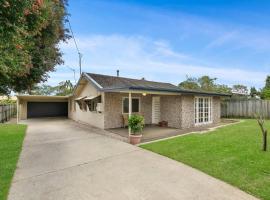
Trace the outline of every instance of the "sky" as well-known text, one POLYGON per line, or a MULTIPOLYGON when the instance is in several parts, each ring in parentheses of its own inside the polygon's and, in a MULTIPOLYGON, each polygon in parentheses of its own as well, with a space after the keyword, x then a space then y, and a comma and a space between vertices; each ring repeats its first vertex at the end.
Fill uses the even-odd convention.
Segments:
MULTIPOLYGON (((116 75, 116 70, 120 69, 120 76, 135 78, 144 78, 148 80, 167 82, 177 84, 189 77, 196 77, 207 75, 217 79, 217 83, 231 86, 235 84, 243 84, 249 87, 254 86, 261 89, 264 85, 265 79, 270 72, 270 1, 242 0, 163 0, 69 0, 68 12, 72 28, 82 56, 82 71, 86 72, 116 75)), ((55 85, 61 81, 70 80, 74 83, 79 79, 79 59, 73 39, 66 43, 61 43, 60 46, 65 64, 56 67, 56 71, 49 74, 50 78, 45 84, 55 85), (69 68, 76 69, 75 79, 73 71, 69 68)))

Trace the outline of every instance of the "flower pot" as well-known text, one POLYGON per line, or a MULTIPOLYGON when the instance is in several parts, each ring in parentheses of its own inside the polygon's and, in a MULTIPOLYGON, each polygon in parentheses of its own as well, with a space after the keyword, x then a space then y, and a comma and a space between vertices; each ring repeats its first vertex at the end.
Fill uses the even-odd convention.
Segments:
POLYGON ((136 145, 140 143, 142 137, 142 133, 141 135, 131 135, 129 136, 129 140, 130 144, 136 145))

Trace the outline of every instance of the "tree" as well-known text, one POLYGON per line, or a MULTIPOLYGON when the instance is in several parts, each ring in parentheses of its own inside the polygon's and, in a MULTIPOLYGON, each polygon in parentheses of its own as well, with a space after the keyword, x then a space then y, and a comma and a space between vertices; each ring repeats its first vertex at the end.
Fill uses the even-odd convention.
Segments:
POLYGON ((268 75, 265 82, 265 88, 270 88, 270 76, 268 75))
POLYGON ((270 76, 267 76, 265 83, 265 87, 262 89, 261 94, 261 98, 264 99, 270 99, 270 76))
POLYGON ((65 96, 71 94, 73 91, 74 87, 70 80, 66 80, 61 82, 56 86, 45 85, 45 84, 39 86, 37 85, 34 86, 31 91, 31 94, 40 95, 50 95, 65 96))
POLYGON ((232 92, 238 94, 243 95, 247 95, 248 94, 248 90, 247 86, 242 85, 240 84, 236 84, 238 85, 233 85, 232 90, 232 92))
POLYGON ((250 96, 254 98, 255 97, 260 93, 256 90, 256 88, 255 87, 251 87, 250 90, 250 96))
POLYGON ((60 41, 64 41, 68 38, 67 31, 64 27, 64 19, 66 15, 66 10, 67 0, 30 0, 26 1, 16 0, 4 0, 4 4, 0 3, 0 50, 1 54, 0 63, 0 93, 7 94, 12 90, 17 92, 26 91, 30 92, 35 84, 37 83, 46 81, 48 77, 48 72, 53 71, 56 65, 63 63, 60 50, 57 45, 60 41))
POLYGON ((216 87, 215 86, 215 80, 216 82, 217 78, 211 78, 208 76, 203 76, 199 78, 198 77, 198 82, 200 86, 201 89, 205 91, 215 91, 216 87))
POLYGON ((270 88, 263 88, 261 92, 261 99, 265 99, 269 100, 270 98, 270 88))
POLYGON ((224 84, 220 85, 218 83, 215 87, 215 91, 221 93, 231 93, 231 88, 228 86, 224 84))
POLYGON ((200 88, 200 86, 199 86, 197 78, 191 77, 186 76, 186 80, 180 83, 178 86, 185 89, 199 90, 200 88))
POLYGON ((202 91, 206 91, 224 93, 231 93, 231 88, 226 85, 222 84, 224 85, 217 84, 214 82, 218 79, 216 78, 212 78, 208 76, 203 76, 198 78, 190 77, 186 76, 186 80, 180 83, 178 86, 185 89, 190 89, 202 91))
POLYGON ((54 95, 55 93, 55 89, 54 87, 49 85, 44 84, 40 86, 35 85, 37 86, 34 86, 31 92, 31 94, 36 95, 54 95))
POLYGON ((263 115, 255 115, 256 118, 259 125, 261 129, 262 135, 262 142, 263 140, 262 149, 263 151, 267 151, 267 131, 264 126, 264 122, 265 122, 263 115))
POLYGON ((56 95, 63 96, 65 96, 71 94, 74 88, 74 87, 70 80, 65 80, 67 81, 60 82, 58 86, 56 86, 56 95))

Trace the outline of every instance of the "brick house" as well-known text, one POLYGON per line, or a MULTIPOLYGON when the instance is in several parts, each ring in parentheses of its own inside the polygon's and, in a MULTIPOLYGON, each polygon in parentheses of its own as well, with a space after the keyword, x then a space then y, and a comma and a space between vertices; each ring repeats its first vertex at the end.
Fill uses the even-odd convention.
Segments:
POLYGON ((124 116, 128 116, 132 114, 139 114, 144 116, 145 120, 145 124, 157 124, 161 121, 167 121, 169 127, 184 129, 214 123, 220 122, 220 98, 229 95, 225 94, 206 92, 201 92, 182 89, 170 83, 155 82, 142 79, 133 79, 116 76, 111 76, 89 73, 83 73, 76 87, 72 96, 68 98, 69 108, 68 117, 76 121, 98 127, 104 129, 124 127, 124 116))

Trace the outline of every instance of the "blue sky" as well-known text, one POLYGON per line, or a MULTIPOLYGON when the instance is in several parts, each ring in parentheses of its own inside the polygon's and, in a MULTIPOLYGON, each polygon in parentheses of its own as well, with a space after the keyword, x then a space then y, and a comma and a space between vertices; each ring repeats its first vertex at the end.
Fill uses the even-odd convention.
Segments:
MULTIPOLYGON (((73 30, 77 40, 79 48, 83 55, 82 64, 84 72, 102 73, 115 76, 117 68, 120 70, 120 75, 135 78, 140 78, 144 77, 148 80, 162 81, 177 84, 185 79, 186 75, 194 77, 205 75, 218 78, 218 83, 230 85, 237 84, 242 84, 259 88, 263 87, 266 75, 270 72, 270 16, 269 12, 270 1, 234 0, 219 1, 209 0, 200 1, 190 0, 183 1, 179 0, 143 0, 70 0, 68 9, 73 30)), ((68 43, 60 45, 64 57, 65 64, 57 67, 55 72, 49 73, 51 77, 46 84, 54 85, 61 81, 69 79, 74 81, 73 73, 67 66, 76 69, 76 79, 79 79, 78 58, 74 44, 71 39, 68 43)))

